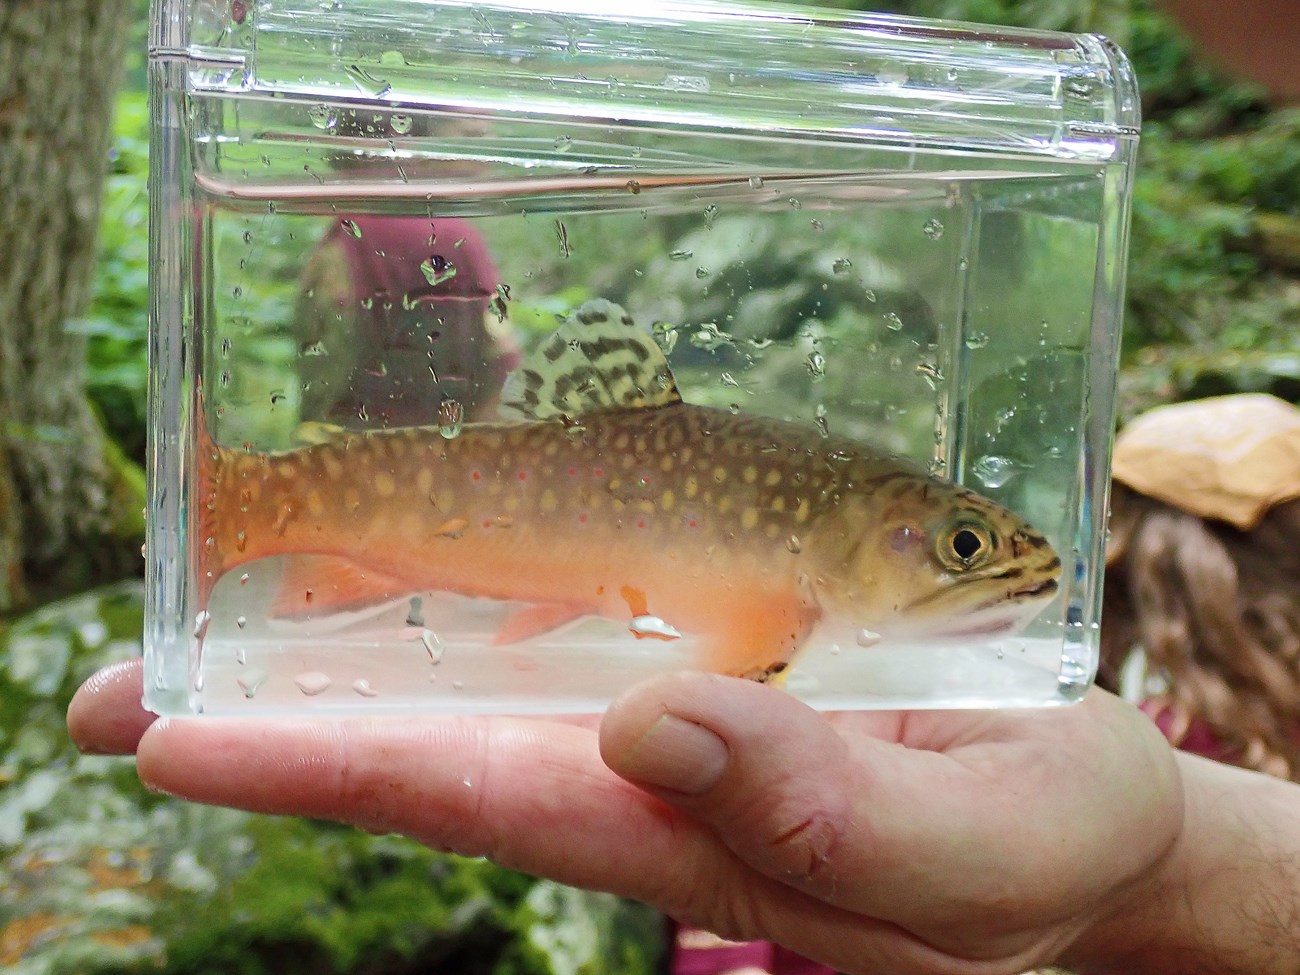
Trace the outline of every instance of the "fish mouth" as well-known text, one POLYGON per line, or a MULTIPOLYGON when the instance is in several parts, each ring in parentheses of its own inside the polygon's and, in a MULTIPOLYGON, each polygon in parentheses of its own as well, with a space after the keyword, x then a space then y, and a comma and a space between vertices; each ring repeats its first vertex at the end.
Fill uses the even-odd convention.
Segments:
POLYGON ((1040 597, 1054 594, 1059 588, 1056 578, 1047 578, 1039 582, 1014 591, 1009 594, 1009 599, 1018 600, 1040 597))

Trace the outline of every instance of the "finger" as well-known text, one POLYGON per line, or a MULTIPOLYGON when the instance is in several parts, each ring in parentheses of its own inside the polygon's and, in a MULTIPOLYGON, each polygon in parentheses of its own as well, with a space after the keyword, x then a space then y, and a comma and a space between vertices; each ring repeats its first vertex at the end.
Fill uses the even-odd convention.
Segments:
POLYGON ((108 666, 95 673, 78 689, 68 708, 67 723, 70 736, 77 748, 85 754, 122 755, 133 753, 143 733, 156 719, 155 715, 144 710, 141 704, 143 663, 139 658, 108 666))
POLYGON ((161 719, 144 736, 137 751, 140 776, 152 788, 193 800, 266 812, 336 819, 378 832, 402 832, 438 849, 486 857, 503 866, 590 889, 603 890, 644 901, 673 916, 734 938, 771 938, 846 970, 923 971, 933 953, 892 927, 833 908, 751 870, 704 827, 613 774, 600 760, 593 732, 562 723, 508 718, 458 718, 256 722, 240 718, 161 719))

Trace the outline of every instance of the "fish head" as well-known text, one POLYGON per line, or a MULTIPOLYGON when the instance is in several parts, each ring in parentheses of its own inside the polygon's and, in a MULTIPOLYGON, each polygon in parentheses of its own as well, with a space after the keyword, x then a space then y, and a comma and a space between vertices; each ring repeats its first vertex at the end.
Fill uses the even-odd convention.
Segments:
POLYGON ((838 618, 898 642, 945 642, 990 639, 1016 631, 1041 611, 1058 591, 1062 563, 1048 540, 1014 512, 964 487, 919 476, 900 478, 876 495, 844 499, 840 530, 846 545, 842 576, 818 596, 838 618))

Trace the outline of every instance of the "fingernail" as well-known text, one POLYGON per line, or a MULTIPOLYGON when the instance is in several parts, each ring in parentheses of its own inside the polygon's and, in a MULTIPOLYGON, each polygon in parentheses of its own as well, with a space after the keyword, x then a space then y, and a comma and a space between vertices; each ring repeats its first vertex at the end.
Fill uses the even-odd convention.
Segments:
POLYGON ((721 738, 701 726, 669 714, 664 714, 648 729, 646 733, 611 764, 615 772, 629 779, 690 795, 699 795, 714 787, 720 781, 729 759, 729 751, 721 738))

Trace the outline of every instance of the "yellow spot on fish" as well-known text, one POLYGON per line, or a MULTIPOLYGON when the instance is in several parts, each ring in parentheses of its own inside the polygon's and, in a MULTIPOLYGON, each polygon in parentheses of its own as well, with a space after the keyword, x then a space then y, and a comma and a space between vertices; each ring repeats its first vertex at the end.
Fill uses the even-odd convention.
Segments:
POLYGON ((664 511, 670 511, 674 507, 676 498, 673 491, 667 490, 662 495, 658 506, 664 511))
POLYGON ((433 497, 434 503, 438 510, 444 513, 450 513, 455 503, 455 493, 447 487, 437 491, 433 497))
POLYGON ((505 497, 502 502, 503 506, 507 512, 514 513, 519 508, 520 500, 518 495, 510 494, 505 497))
POLYGON ((344 467, 342 462, 331 449, 321 453, 321 462, 328 477, 332 480, 336 481, 340 479, 344 471, 344 467))
POLYGON ((717 506, 717 510, 721 513, 726 513, 732 508, 732 498, 728 495, 723 495, 718 499, 717 506))
POLYGON ((757 478, 758 474, 757 468, 753 465, 747 465, 743 470, 742 475, 744 482, 750 484, 754 483, 757 478))
POLYGON ((712 474, 714 481, 720 484, 726 480, 727 474, 726 468, 720 465, 714 467, 712 474))
POLYGON ((671 456, 665 456, 660 460, 660 470, 666 473, 670 472, 673 470, 675 462, 671 456))
POLYGON ((615 437, 612 443, 613 449, 621 451, 626 450, 630 443, 630 436, 627 432, 622 432, 615 437))
POLYGON ((743 513, 741 519, 741 525, 743 529, 750 530, 757 526, 759 519, 759 513, 757 509, 752 507, 747 507, 743 513))
POLYGON ((291 479, 297 474, 297 466, 290 462, 286 461, 280 463, 277 467, 277 471, 282 478, 291 479))
POLYGON ((764 479, 764 484, 769 487, 775 486, 781 482, 782 478, 780 470, 774 469, 768 472, 764 479))
POLYGON ((648 444, 644 437, 638 437, 635 443, 634 449, 637 454, 645 454, 648 450, 648 444))
POLYGON ((786 506, 784 496, 778 495, 771 501, 770 510, 776 512, 783 512, 786 506))
POLYGON ((392 474, 385 471, 381 471, 375 475, 374 482, 374 487, 377 494, 381 497, 389 497, 394 494, 396 487, 396 483, 392 474))
POLYGON ((548 488, 543 491, 539 503, 540 511, 547 513, 554 512, 558 506, 558 499, 555 491, 548 488))
POLYGON ((324 514, 325 506, 320 494, 317 490, 310 490, 306 496, 306 504, 308 512, 312 517, 319 517, 324 514))
POLYGON ((636 461, 636 456, 631 453, 623 454, 621 461, 621 467, 626 470, 632 468, 636 461))
POLYGON ((802 523, 806 522, 810 514, 811 507, 808 499, 800 499, 794 516, 797 523, 802 523))
POLYGON ((434 479, 432 471, 427 468, 423 468, 417 473, 416 485, 419 492, 426 495, 431 491, 434 479))
POLYGON ((698 492, 699 488, 698 480, 693 475, 686 478, 683 487, 683 494, 688 499, 694 499, 698 492))
POLYGON ((396 437, 388 439, 389 444, 392 455, 396 458, 400 458, 405 454, 407 445, 404 439, 396 437))
POLYGON ((677 455, 679 461, 684 465, 689 463, 694 456, 694 452, 690 446, 680 448, 677 455))
POLYGON ((558 443, 552 442, 547 444, 544 450, 544 455, 548 457, 553 457, 557 455, 559 447, 558 443))
POLYGON ((774 522, 771 522, 766 525, 764 530, 767 537, 774 539, 781 533, 781 526, 774 522))
POLYGON ((345 507, 351 510, 357 510, 361 505, 361 499, 359 491, 355 488, 349 487, 344 490, 343 497, 345 507))

